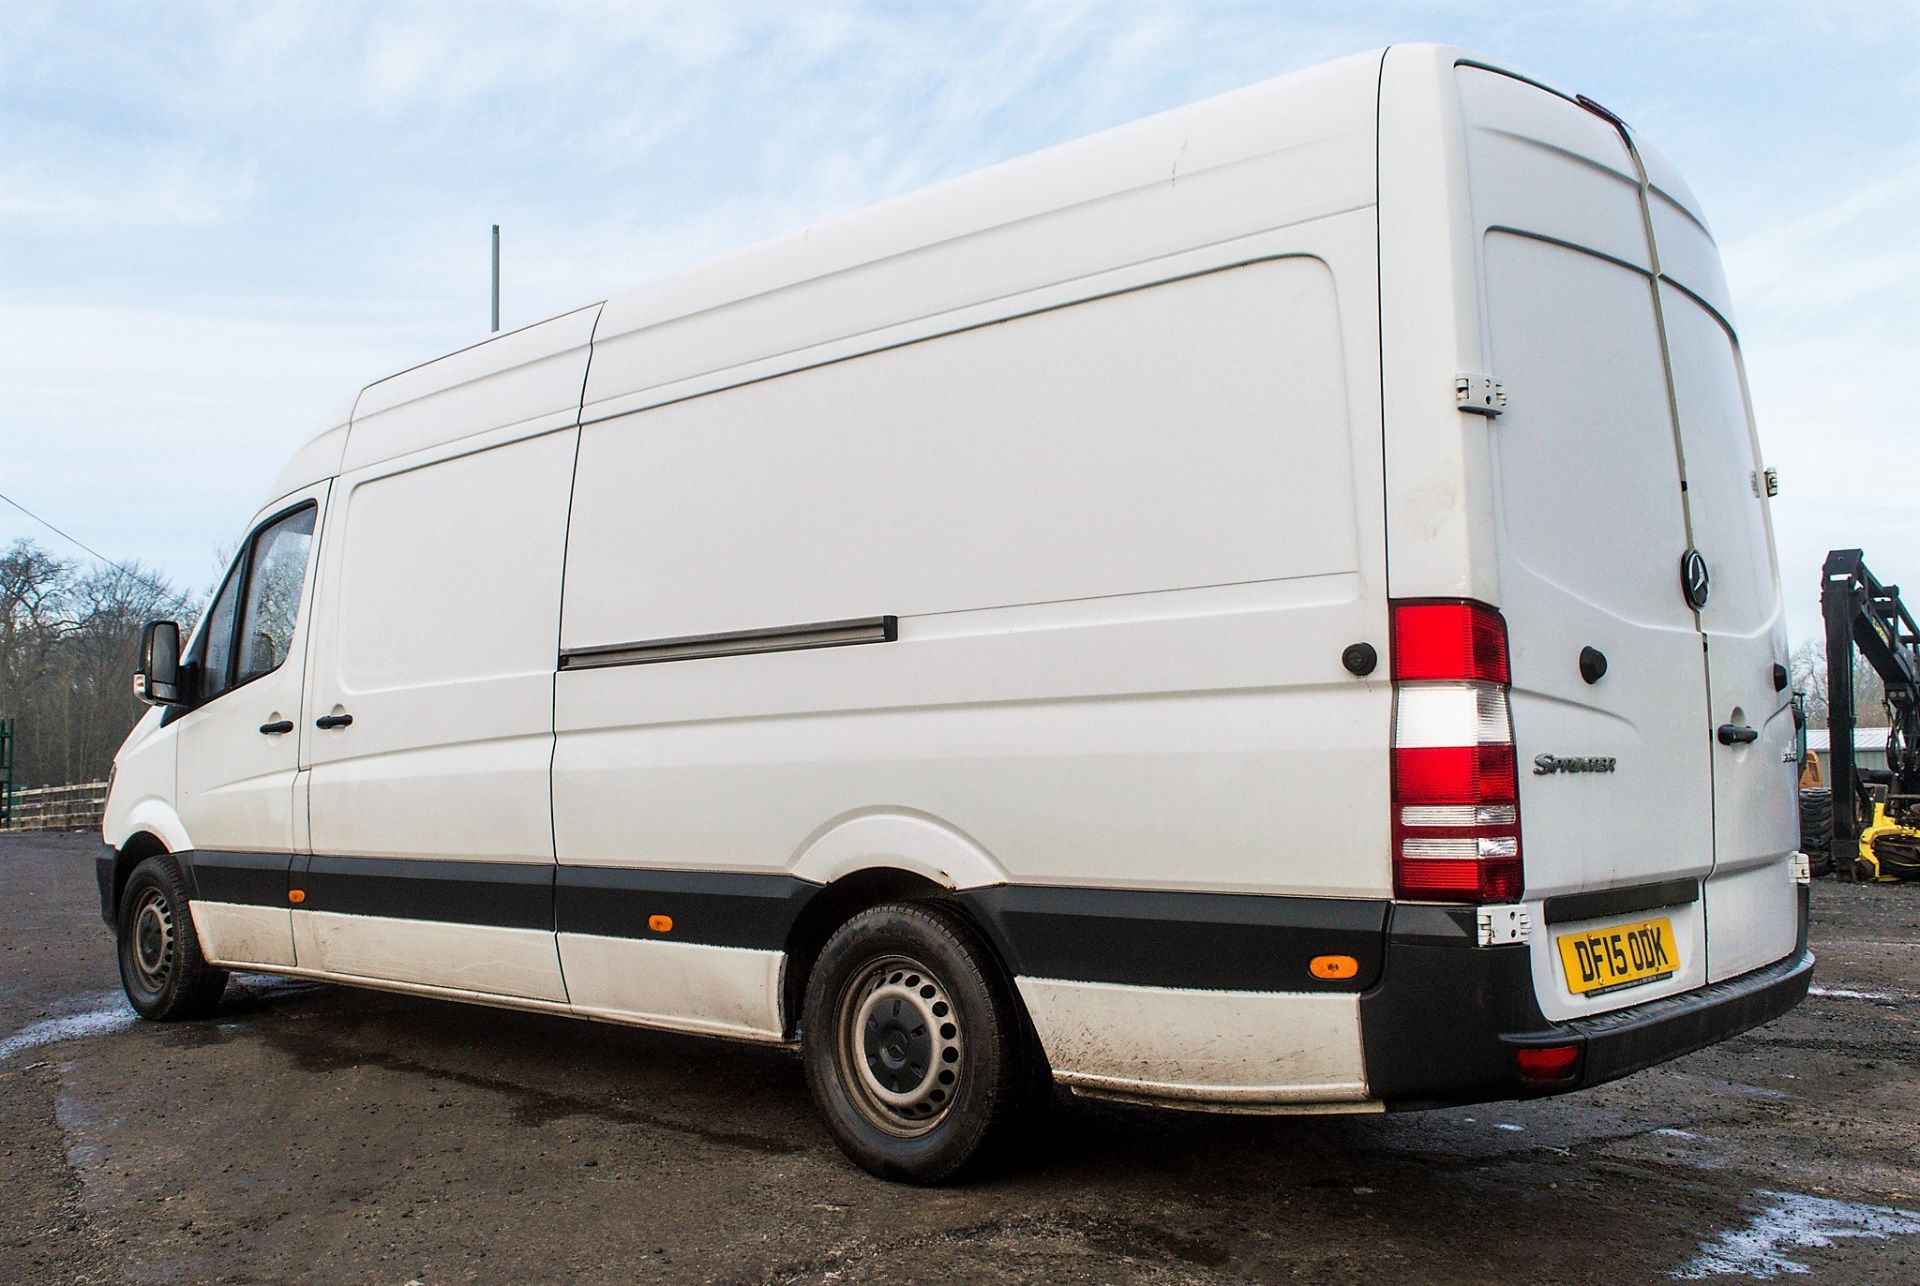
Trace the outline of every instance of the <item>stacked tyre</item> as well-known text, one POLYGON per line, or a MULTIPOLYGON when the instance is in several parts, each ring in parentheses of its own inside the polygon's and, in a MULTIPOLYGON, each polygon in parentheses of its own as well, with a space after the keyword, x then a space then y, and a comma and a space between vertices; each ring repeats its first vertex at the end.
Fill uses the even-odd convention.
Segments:
POLYGON ((1803 788, 1799 793, 1800 831, 1800 848, 1810 859, 1811 874, 1824 877, 1832 872, 1832 846, 1834 814, 1831 788, 1803 788))

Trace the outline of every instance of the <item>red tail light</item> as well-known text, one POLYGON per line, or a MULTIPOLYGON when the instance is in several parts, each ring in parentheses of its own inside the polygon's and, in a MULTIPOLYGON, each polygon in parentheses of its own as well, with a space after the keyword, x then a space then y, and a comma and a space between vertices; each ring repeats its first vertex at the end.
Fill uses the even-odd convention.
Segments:
POLYGON ((1570 1079, 1577 1074, 1580 1058, 1580 1047, 1575 1045, 1536 1048, 1521 1048, 1515 1054, 1517 1068, 1522 1079, 1537 1082, 1552 1082, 1570 1079))
POLYGON ((1515 803, 1516 772, 1512 745, 1478 744, 1469 746, 1397 746, 1394 755, 1397 798, 1402 804, 1417 805, 1515 803))
POLYGON ((1405 602, 1392 607, 1393 678, 1404 681, 1482 681, 1503 684, 1510 682, 1506 633, 1503 620, 1495 610, 1472 602, 1405 602))
POLYGON ((1396 897, 1411 900, 1494 902, 1516 900, 1523 888, 1515 758, 1508 705, 1509 673, 1505 624, 1493 609, 1471 602, 1393 604, 1391 608, 1395 697, 1392 808, 1396 897))

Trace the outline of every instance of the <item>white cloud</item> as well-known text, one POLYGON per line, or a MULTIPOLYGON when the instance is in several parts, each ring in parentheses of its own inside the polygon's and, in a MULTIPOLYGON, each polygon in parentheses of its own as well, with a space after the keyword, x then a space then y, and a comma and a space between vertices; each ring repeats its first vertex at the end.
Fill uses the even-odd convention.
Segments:
MULTIPOLYGON (((1849 7, 1845 16, 1780 1, 1739 6, 1558 3, 1502 8, 1406 1, 1365 9, 1325 0, 1280 7, 1241 0, 898 5, 877 0, 428 4, 249 0, 104 8, 15 0, 0 10, 0 460, 6 487, 109 553, 152 558, 192 582, 205 579, 205 550, 228 540, 293 439, 348 388, 478 337, 486 314, 486 225, 505 225, 505 321, 511 326, 921 184, 1330 57, 1406 37, 1454 39, 1596 96, 1634 121, 1687 173, 1722 235, 1764 443, 1786 484, 1776 512, 1796 632, 1805 638, 1812 570, 1827 544, 1863 544, 1877 565, 1920 556, 1911 510, 1875 481, 1909 433, 1919 252, 1910 226, 1920 195, 1912 133, 1916 12, 1909 3, 1849 7)), ((0 540, 28 532, 0 513, 0 540)))
POLYGON ((1784 209, 1723 249, 1742 327, 1744 354, 1764 450, 1782 475, 1782 493, 1773 510, 1791 631, 1798 642, 1819 637, 1818 572, 1829 548, 1861 547, 1881 578, 1920 586, 1920 503, 1902 476, 1913 453, 1913 373, 1920 370, 1920 250, 1910 238, 1915 209, 1920 209, 1920 157, 1896 153, 1851 189, 1803 193, 1797 210, 1784 209))
MULTIPOLYGON (((83 305, 0 307, 0 333, 8 337, 4 366, 0 366, 0 450, 7 493, 105 552, 161 566, 196 589, 210 557, 268 497, 266 491, 285 460, 325 413, 365 381, 365 371, 395 368, 422 345, 418 327, 244 317, 83 305)), ((22 535, 60 544, 15 513, 0 542, 22 535)))

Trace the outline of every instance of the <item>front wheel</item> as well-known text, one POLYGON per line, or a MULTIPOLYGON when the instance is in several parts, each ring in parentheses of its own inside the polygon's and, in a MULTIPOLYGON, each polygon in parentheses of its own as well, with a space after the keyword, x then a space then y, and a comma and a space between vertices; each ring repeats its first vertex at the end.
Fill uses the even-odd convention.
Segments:
POLYGON ((804 1009, 803 1054, 810 1090, 837 1143, 852 1160, 881 1178, 923 1184, 943 1182, 988 1158, 1032 1098, 1033 1048, 1024 1015, 987 948, 962 918, 936 903, 898 903, 876 907, 852 918, 829 939, 809 977, 804 1009))
POLYGON ((121 896, 118 923, 118 960, 123 987, 133 1008, 143 1017, 155 1021, 177 1021, 202 1017, 214 1011, 227 983, 227 972, 207 962, 201 953, 179 869, 170 857, 163 855, 147 858, 130 875, 121 896))

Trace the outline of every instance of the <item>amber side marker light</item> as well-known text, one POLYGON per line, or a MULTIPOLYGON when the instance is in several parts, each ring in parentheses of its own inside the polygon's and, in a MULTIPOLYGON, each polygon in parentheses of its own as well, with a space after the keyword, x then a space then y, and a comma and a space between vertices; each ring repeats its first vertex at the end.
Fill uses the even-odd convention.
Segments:
POLYGON ((648 926, 652 931, 662 933, 670 932, 673 927, 672 917, 661 914, 649 915, 648 926))
POLYGON ((1312 958, 1308 969, 1315 978, 1326 980, 1344 980, 1357 976, 1359 966, 1356 958, 1346 955, 1323 955, 1312 958))
POLYGON ((289 901, 293 904, 300 904, 304 902, 306 895, 304 891, 299 889, 290 889, 288 895, 289 901))

